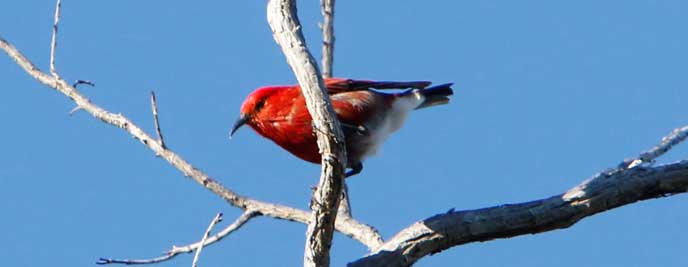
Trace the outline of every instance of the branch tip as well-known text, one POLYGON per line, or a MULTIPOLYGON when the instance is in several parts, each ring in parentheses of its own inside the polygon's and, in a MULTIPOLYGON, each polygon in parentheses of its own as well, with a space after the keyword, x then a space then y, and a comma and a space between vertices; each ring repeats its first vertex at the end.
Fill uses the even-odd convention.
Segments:
POLYGON ((78 111, 84 109, 80 106, 79 105, 75 106, 71 111, 70 109, 69 115, 70 117, 74 115, 73 114, 77 112, 78 111))
POLYGON ((168 149, 167 148, 164 142, 163 136, 161 132, 160 126, 158 118, 158 111, 157 107, 156 98, 154 91, 151 91, 151 104, 154 121, 155 128, 158 139, 157 140, 158 144, 164 149, 168 149))
POLYGON ((55 79, 59 78, 55 65, 55 57, 57 42, 58 24, 59 24, 61 4, 61 0, 57 0, 54 17, 53 32, 52 38, 51 40, 50 63, 50 72, 55 79))

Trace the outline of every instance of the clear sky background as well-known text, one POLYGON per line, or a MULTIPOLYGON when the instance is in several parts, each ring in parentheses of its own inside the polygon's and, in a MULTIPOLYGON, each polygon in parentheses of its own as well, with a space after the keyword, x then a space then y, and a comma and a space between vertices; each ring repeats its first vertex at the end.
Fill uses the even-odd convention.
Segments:
MULTIPOLYGON (((688 2, 679 0, 651 1, 337 1, 334 76, 386 80, 429 80, 439 83, 456 82, 452 104, 413 113, 406 126, 386 143, 379 155, 366 161, 364 173, 348 180, 355 218, 376 227, 386 238, 418 220, 455 208, 460 210, 533 200, 561 193, 599 171, 648 149, 674 128, 687 124, 686 105, 688 98, 688 34, 688 2)), ((244 97, 259 86, 296 82, 265 20, 265 1, 90 1, 64 0, 56 66, 66 80, 87 79, 96 82, 96 88, 80 87, 86 96, 108 110, 125 115, 150 132, 154 131, 148 94, 153 88, 157 92, 161 123, 168 146, 189 161, 240 194, 306 209, 320 167, 299 160, 246 128, 230 141, 227 134, 244 97)), ((92 266, 99 257, 140 258, 158 256, 161 251, 198 240, 214 214, 225 212, 223 227, 241 213, 191 181, 121 130, 102 123, 82 111, 68 117, 73 102, 31 78, 3 53, 0 57, 0 118, 2 125, 0 144, 0 253, 4 266, 92 266)), ((568 229, 453 248, 420 261, 418 266, 687 266, 688 194, 648 201, 593 216, 568 229)), ((200 266, 301 266, 306 225, 260 217, 203 253, 200 266)), ((54 1, 5 1, 0 9, 0 36, 10 41, 43 70, 47 70, 54 1)), ((299 1, 299 15, 313 55, 320 58, 319 1, 299 1)), ((337 233, 332 252, 333 266, 341 266, 367 253, 365 247, 337 233)), ((688 158, 688 145, 682 145, 659 160, 665 162, 688 158)), ((192 254, 184 255, 159 266, 190 266, 192 254)))

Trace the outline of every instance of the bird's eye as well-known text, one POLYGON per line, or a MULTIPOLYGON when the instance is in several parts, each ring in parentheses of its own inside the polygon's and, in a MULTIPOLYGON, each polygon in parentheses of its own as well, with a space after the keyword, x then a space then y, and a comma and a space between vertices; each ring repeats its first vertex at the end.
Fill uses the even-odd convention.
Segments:
POLYGON ((266 100, 266 98, 263 98, 259 100, 256 104, 254 108, 254 112, 255 110, 256 112, 263 108, 265 104, 266 100))

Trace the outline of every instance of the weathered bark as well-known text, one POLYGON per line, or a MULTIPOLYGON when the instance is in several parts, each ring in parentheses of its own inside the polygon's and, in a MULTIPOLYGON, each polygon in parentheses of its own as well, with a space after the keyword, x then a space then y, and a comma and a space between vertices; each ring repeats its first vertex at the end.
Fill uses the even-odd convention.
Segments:
POLYGON ((444 214, 439 214, 416 223, 401 231, 370 255, 348 265, 352 267, 373 266, 410 266, 422 257, 456 246, 468 243, 542 232, 569 227, 583 218, 608 210, 643 200, 662 197, 688 191, 688 160, 683 162, 648 168, 639 166, 631 169, 610 173, 603 173, 577 186, 565 193, 547 198, 524 203, 503 205, 476 210, 460 211, 450 211, 444 214))
POLYGON ((319 184, 314 193, 311 202, 312 213, 306 236, 306 246, 304 256, 304 266, 329 266, 329 252, 331 245, 333 231, 339 205, 346 162, 346 154, 343 134, 329 99, 322 77, 315 60, 306 46, 299 21, 296 12, 296 5, 294 0, 272 0, 268 2, 267 17, 275 39, 280 46, 300 85, 305 98, 308 110, 313 120, 313 126, 322 158, 322 170, 319 184))

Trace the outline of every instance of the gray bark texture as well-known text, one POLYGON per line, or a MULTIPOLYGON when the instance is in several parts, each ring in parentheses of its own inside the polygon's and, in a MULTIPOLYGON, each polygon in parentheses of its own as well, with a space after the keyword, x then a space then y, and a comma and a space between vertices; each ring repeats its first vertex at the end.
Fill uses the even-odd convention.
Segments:
POLYGON ((308 110, 313 120, 313 126, 322 159, 322 168, 320 181, 311 201, 312 214, 306 234, 306 244, 304 256, 304 266, 329 266, 329 255, 336 217, 341 195, 344 173, 346 165, 346 154, 343 134, 331 104, 319 69, 315 60, 306 46, 297 15, 295 0, 270 0, 267 7, 267 18, 275 39, 280 46, 300 85, 305 98, 308 110))
POLYGON ((323 37, 322 56, 322 73, 324 78, 332 77, 333 73, 333 58, 335 38, 334 33, 334 16, 335 8, 334 10, 335 0, 321 0, 321 11, 323 17, 322 32, 323 37))
POLYGON ((543 199, 517 204, 509 204, 475 210, 459 211, 450 211, 444 214, 439 214, 418 222, 401 231, 370 255, 349 264, 350 267, 377 266, 410 266, 421 258, 441 251, 451 247, 473 242, 480 242, 500 238, 507 238, 521 235, 532 234, 569 227, 584 218, 611 209, 643 200, 668 196, 686 192, 688 188, 688 161, 654 167, 635 167, 631 169, 602 173, 562 194, 543 199))

